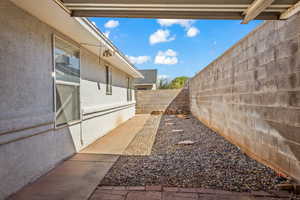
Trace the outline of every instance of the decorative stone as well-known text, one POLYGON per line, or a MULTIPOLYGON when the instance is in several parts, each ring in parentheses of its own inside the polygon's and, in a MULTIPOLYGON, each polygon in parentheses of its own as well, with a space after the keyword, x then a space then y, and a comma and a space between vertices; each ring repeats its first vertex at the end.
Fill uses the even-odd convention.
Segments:
POLYGON ((190 140, 186 140, 184 141, 182 141, 176 144, 180 145, 191 145, 195 144, 195 142, 190 140))
POLYGON ((174 129, 176 130, 172 130, 172 132, 184 132, 184 130, 178 129, 174 129))
POLYGON ((166 125, 174 125, 174 123, 166 123, 166 125))

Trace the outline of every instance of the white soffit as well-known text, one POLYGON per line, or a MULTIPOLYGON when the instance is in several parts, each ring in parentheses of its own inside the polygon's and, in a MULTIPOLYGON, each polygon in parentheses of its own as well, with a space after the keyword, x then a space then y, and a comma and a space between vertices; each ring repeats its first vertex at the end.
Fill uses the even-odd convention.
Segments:
POLYGON ((116 54, 114 56, 104 59, 115 67, 128 74, 135 78, 141 78, 143 77, 138 70, 134 68, 134 67, 109 40, 105 38, 105 36, 96 29, 94 25, 90 23, 87 19, 83 18, 74 18, 70 17, 70 13, 67 12, 63 9, 58 4, 51 0, 10 0, 14 3, 19 7, 25 10, 42 21, 60 32, 69 37, 76 42, 80 44, 93 44, 91 45, 84 45, 84 47, 92 52, 96 55, 99 55, 99 45, 104 45, 116 54))

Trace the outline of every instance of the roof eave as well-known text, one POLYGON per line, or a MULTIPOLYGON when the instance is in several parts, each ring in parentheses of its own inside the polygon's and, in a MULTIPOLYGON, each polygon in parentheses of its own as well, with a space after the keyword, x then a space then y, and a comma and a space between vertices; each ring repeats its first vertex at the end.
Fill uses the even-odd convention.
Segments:
POLYGON ((134 78, 143 78, 142 74, 137 70, 117 48, 113 45, 111 41, 106 38, 103 33, 96 28, 87 18, 75 17, 71 17, 69 12, 63 7, 64 5, 58 3, 58 1, 46 0, 39 0, 38 4, 35 0, 11 0, 15 5, 26 11, 40 20, 68 37, 78 44, 96 55, 100 54, 99 53, 99 44, 104 45, 116 54, 110 58, 102 58, 106 61, 125 73, 134 78), (91 46, 84 46, 85 43, 92 44, 91 46))

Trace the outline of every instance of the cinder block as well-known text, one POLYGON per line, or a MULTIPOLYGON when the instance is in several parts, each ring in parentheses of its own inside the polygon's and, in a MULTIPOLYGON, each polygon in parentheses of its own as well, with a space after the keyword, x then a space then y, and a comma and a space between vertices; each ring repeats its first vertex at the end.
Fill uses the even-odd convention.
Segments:
POLYGON ((300 30, 300 17, 299 13, 295 15, 289 19, 287 25, 286 23, 286 27, 284 27, 284 33, 285 33, 284 35, 286 39, 288 39, 292 38, 296 36, 299 36, 300 30))
POLYGON ((294 73, 288 74, 284 76, 278 78, 278 89, 283 90, 292 90, 296 88, 300 88, 300 72, 296 73, 294 73))
POLYGON ((300 107, 300 90, 298 91, 290 91, 286 93, 287 98, 286 101, 287 99, 287 104, 290 106, 296 107, 300 107))
POLYGON ((299 46, 298 37, 295 37, 295 38, 285 41, 282 42, 275 47, 275 53, 276 59, 279 59, 292 56, 297 54, 299 49, 299 46))
POLYGON ((294 159, 290 159, 289 164, 290 165, 289 170, 289 174, 293 175, 292 176, 298 180, 300 180, 300 164, 299 160, 294 159))
POLYGON ((300 141, 299 133, 300 123, 300 112, 298 108, 300 107, 300 35, 300 13, 289 20, 284 22, 279 21, 266 23, 237 44, 225 54, 221 57, 214 61, 207 67, 196 75, 190 82, 190 101, 192 112, 197 117, 203 121, 231 138, 238 143, 247 147, 257 155, 267 161, 274 167, 287 171, 292 175, 296 173, 289 170, 290 158, 300 161, 295 155, 300 156, 300 148, 297 142, 300 141))

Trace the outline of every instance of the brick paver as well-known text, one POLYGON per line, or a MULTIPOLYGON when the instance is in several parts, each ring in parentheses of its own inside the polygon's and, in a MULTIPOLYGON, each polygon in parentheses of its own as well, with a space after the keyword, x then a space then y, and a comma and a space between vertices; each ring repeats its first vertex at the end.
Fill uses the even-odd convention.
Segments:
POLYGON ((119 186, 115 187, 111 186, 104 186, 98 188, 90 198, 92 200, 278 200, 291 199, 290 194, 283 192, 279 192, 275 191, 271 194, 264 192, 241 193, 217 190, 198 188, 183 188, 173 187, 151 186, 134 186, 127 187, 119 186))
POLYGON ((151 191, 132 191, 130 192, 129 192, 126 198, 126 200, 161 200, 161 194, 162 196, 161 192, 151 191))
POLYGON ((128 192, 125 190, 115 190, 103 189, 99 189, 94 193, 90 199, 91 200, 125 200, 126 197, 128 192))
POLYGON ((167 200, 198 200, 198 194, 196 193, 189 193, 173 192, 163 192, 163 194, 162 199, 167 200))

